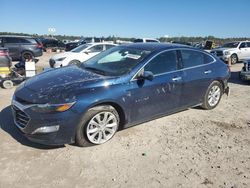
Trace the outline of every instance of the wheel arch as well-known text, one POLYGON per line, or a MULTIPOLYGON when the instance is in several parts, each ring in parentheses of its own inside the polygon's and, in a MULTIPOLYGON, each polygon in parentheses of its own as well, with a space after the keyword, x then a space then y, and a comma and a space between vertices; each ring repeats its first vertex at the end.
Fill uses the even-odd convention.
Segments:
POLYGON ((115 108, 119 115, 120 121, 119 129, 117 130, 122 130, 127 121, 126 120, 126 114, 123 108, 118 103, 114 102, 103 102, 95 104, 94 105, 89 108, 89 109, 94 107, 106 105, 109 105, 115 108))

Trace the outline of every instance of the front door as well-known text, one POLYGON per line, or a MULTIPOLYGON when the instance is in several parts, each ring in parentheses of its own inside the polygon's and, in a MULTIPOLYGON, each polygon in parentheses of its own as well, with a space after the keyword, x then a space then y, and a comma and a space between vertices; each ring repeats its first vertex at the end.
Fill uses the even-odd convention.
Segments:
POLYGON ((181 95, 182 89, 182 80, 181 73, 178 69, 178 65, 176 51, 170 51, 164 52, 158 55, 153 59, 138 73, 138 78, 142 71, 151 71, 154 75, 154 79, 151 81, 143 79, 138 79, 136 78, 130 82, 130 88, 127 92, 130 96, 130 101, 131 107, 130 112, 130 117, 131 121, 136 122, 141 122, 145 120, 149 120, 150 118, 169 113, 176 111, 180 106, 181 95))

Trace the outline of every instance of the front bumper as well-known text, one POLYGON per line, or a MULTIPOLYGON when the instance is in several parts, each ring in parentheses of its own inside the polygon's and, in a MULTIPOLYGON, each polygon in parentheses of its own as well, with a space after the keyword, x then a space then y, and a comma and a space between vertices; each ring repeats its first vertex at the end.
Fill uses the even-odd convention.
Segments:
POLYGON ((250 81, 250 71, 241 71, 240 74, 240 79, 246 81, 250 81))
POLYGON ((29 105, 23 105, 18 102, 13 100, 12 103, 12 110, 15 124, 24 136, 33 142, 46 145, 60 145, 67 144, 75 142, 75 132, 76 128, 79 123, 81 118, 79 114, 71 110, 59 113, 54 113, 46 114, 34 112, 31 110, 29 105), (60 128, 55 131, 45 133, 37 132, 41 127, 50 127, 52 128, 56 126, 60 128), (24 119, 22 120, 19 119, 24 119))

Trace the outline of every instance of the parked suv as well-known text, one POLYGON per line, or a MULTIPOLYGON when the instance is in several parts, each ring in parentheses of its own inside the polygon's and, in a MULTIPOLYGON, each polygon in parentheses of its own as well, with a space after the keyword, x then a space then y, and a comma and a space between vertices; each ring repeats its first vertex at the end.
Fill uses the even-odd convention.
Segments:
POLYGON ((234 64, 238 62, 238 61, 242 61, 248 59, 250 59, 250 41, 240 41, 242 42, 237 41, 239 42, 234 42, 226 43, 219 48, 212 50, 211 53, 217 56, 222 59, 222 60, 227 61, 230 59, 231 59, 231 63, 234 64))
POLYGON ((40 40, 43 45, 43 49, 45 52, 47 48, 58 49, 65 50, 65 45, 62 41, 52 38, 41 38, 40 40))
POLYGON ((10 57, 14 60, 21 60, 30 59, 36 57, 42 56, 42 44, 40 43, 34 38, 26 36, 6 36, 0 35, 0 47, 8 48, 10 57))

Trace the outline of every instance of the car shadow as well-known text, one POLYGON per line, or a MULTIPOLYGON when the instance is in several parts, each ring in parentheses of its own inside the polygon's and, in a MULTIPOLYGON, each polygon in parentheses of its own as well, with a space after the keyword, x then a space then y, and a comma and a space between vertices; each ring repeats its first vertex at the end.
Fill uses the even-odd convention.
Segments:
POLYGON ((8 106, 1 111, 0 112, 0 128, 4 131, 8 133, 10 135, 17 141, 23 145, 30 147, 34 147, 33 148, 46 150, 51 149, 55 149, 60 148, 65 146, 48 146, 35 143, 34 143, 30 141, 22 135, 18 129, 15 125, 13 119, 11 108, 11 106, 8 106))
POLYGON ((231 76, 228 81, 230 83, 238 84, 243 85, 249 85, 249 83, 245 81, 242 81, 239 76, 240 72, 241 71, 233 71, 235 72, 231 72, 231 76))

